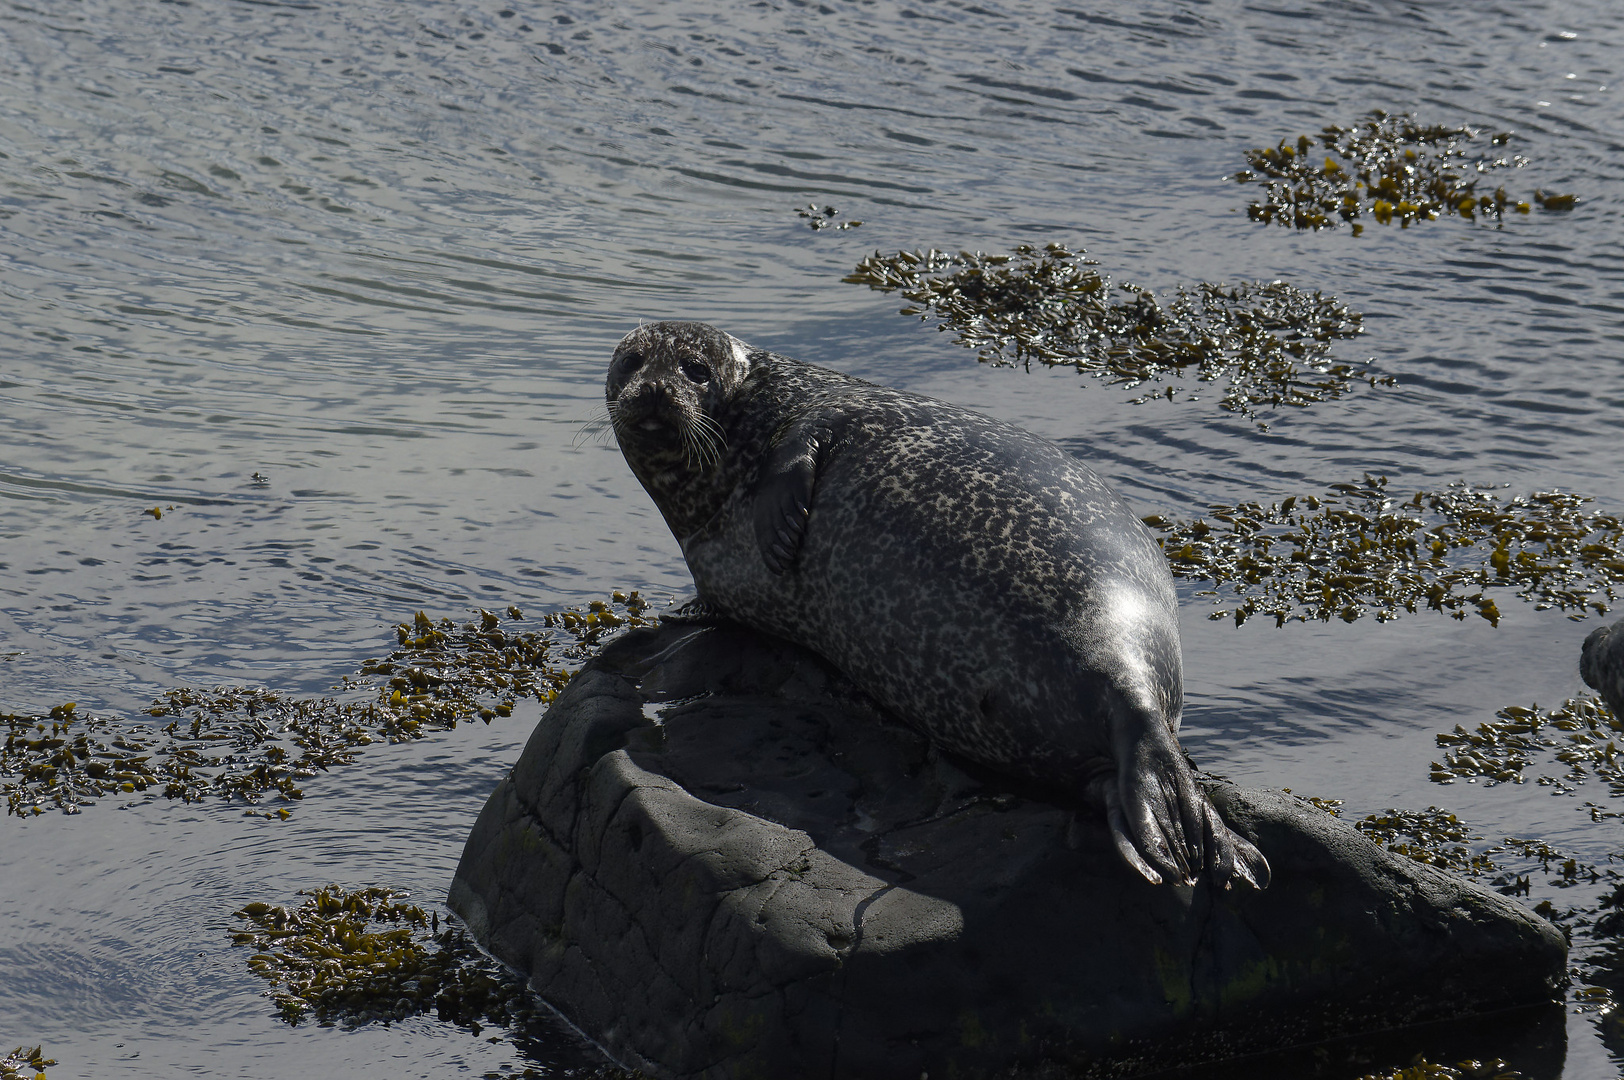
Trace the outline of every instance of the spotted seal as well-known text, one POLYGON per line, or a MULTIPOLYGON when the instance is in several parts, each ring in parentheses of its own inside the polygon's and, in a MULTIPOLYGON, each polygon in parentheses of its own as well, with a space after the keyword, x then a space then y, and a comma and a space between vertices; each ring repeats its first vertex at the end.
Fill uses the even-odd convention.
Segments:
POLYGON ((1148 880, 1193 883, 1202 872, 1226 887, 1236 878, 1263 887, 1270 871, 1262 853, 1227 827, 1192 775, 1175 737, 1182 712, 1182 675, 1175 593, 1166 560, 1144 526, 1098 476, 1061 448, 1024 430, 946 403, 884 387, 755 348, 703 323, 666 322, 642 326, 622 339, 610 363, 605 392, 612 426, 624 456, 678 540, 705 607, 825 656, 879 702, 942 747, 1001 772, 1074 793, 1104 810, 1121 857, 1148 880))

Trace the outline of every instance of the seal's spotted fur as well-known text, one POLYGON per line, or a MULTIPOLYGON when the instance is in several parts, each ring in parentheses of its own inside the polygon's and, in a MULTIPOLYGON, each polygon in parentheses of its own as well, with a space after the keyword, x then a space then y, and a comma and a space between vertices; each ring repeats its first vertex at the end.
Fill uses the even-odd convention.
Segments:
POLYGON ((1165 560, 1143 525, 1098 477, 1059 447, 1020 429, 938 401, 903 393, 756 349, 702 323, 660 323, 639 328, 622 340, 611 363, 605 395, 624 456, 678 538, 703 602, 722 614, 805 645, 830 659, 880 702, 946 748, 1005 772, 1068 788, 1106 809, 1123 856, 1150 880, 1191 880, 1204 869, 1226 886, 1234 877, 1265 884, 1268 864, 1252 845, 1229 831, 1195 782, 1175 740, 1183 702, 1175 591, 1165 560))

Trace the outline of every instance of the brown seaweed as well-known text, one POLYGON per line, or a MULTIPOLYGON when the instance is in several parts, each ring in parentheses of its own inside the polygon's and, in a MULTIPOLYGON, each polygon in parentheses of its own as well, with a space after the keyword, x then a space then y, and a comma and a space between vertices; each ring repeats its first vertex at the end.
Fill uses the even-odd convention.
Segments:
POLYGON ((1068 366, 1130 389, 1157 384, 1132 401, 1198 399, 1210 384, 1221 384, 1220 407, 1253 418, 1263 408, 1300 407, 1341 397, 1357 382, 1391 385, 1392 381, 1330 358, 1333 343, 1361 334, 1361 316, 1320 292, 1307 292, 1283 282, 1202 283, 1177 289, 1165 303, 1149 290, 1099 274, 1085 254, 1052 242, 1041 249, 1022 244, 1010 255, 939 251, 876 253, 861 261, 846 281, 884 292, 899 292, 909 303, 900 312, 937 321, 982 362, 995 366, 1068 366))

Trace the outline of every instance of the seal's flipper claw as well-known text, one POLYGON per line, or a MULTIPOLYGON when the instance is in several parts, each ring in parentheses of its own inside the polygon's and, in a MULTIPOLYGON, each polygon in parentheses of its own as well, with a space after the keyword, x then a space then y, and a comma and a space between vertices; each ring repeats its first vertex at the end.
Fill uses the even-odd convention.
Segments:
POLYGON ((1131 867, 1143 876, 1150 884, 1162 884, 1163 877, 1142 857, 1127 834, 1125 821, 1120 806, 1113 803, 1108 809, 1108 819, 1114 844, 1121 858, 1131 867))
POLYGON ((1233 838, 1216 812, 1216 808, 1207 803, 1204 808, 1204 842, 1207 854, 1207 867, 1210 879, 1226 891, 1230 889, 1237 870, 1235 845, 1231 842, 1233 838))
POLYGON ((1234 842, 1236 858, 1236 871, 1257 890, 1267 889, 1272 877, 1272 872, 1266 857, 1252 844, 1244 838, 1231 832, 1230 836, 1234 842))
POLYGON ((1159 783, 1143 787, 1128 786, 1135 777, 1125 777, 1122 791, 1110 804, 1111 812, 1118 815, 1122 823, 1122 835, 1136 853, 1136 859, 1127 860, 1143 873, 1140 863, 1148 863, 1155 870, 1157 882, 1164 880, 1188 884, 1192 881, 1192 873, 1184 858, 1184 844, 1175 818, 1169 814, 1165 800, 1156 797, 1165 795, 1159 783))

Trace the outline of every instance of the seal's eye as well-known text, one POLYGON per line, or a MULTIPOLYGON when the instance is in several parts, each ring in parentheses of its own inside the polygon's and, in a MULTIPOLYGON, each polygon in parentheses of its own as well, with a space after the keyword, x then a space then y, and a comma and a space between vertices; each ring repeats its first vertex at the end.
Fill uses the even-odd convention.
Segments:
POLYGON ((691 381, 697 384, 706 384, 711 378, 711 372, 708 366, 698 359, 684 358, 680 364, 683 374, 691 381))
POLYGON ((645 359, 641 353, 633 351, 623 355, 619 360, 618 365, 623 373, 628 375, 640 368, 643 364, 645 359))

